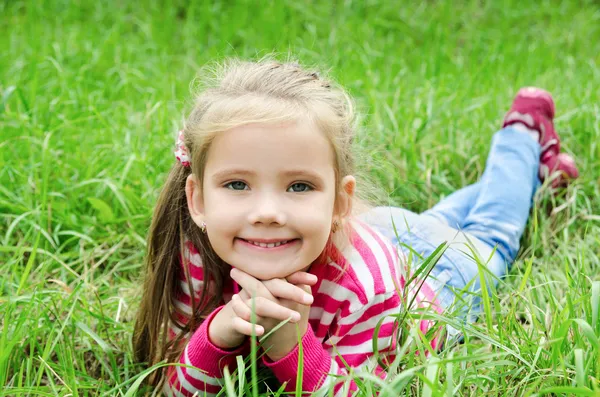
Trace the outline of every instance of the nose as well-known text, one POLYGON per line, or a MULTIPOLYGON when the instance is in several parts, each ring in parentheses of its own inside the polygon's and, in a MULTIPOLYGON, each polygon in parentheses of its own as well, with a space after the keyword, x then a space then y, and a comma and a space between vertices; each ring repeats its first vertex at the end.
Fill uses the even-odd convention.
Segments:
POLYGON ((256 200, 249 214, 248 219, 251 224, 276 225, 282 226, 286 224, 287 218, 284 210, 284 206, 276 196, 276 195, 269 193, 264 193, 256 197, 256 200))

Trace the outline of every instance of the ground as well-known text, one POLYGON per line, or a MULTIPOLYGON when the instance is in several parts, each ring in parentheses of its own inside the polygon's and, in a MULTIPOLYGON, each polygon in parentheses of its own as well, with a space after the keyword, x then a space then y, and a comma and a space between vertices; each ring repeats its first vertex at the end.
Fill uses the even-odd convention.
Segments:
MULTIPOLYGON (((132 364, 131 342, 132 320, 139 301, 145 238, 159 189, 173 161, 173 138, 191 102, 190 84, 204 63, 227 56, 258 57, 274 51, 285 59, 290 53, 304 64, 317 66, 349 90, 362 116, 357 141, 362 151, 361 170, 381 188, 372 192, 371 200, 422 211, 461 186, 476 181, 482 172, 489 143, 519 86, 536 85, 553 92, 557 107, 556 125, 566 151, 576 158, 582 177, 556 197, 545 188, 539 193, 515 268, 494 293, 480 320, 467 330, 466 342, 435 354, 433 359, 407 354, 392 371, 384 395, 600 395, 600 159, 600 3, 592 1, 491 2, 469 1, 391 2, 387 1, 237 2, 176 2, 59 1, 0 1, 0 259, 0 330, 0 396, 43 395, 121 395, 135 392, 144 367, 132 364)), ((247 396, 262 377, 246 380, 247 396)), ((364 395, 376 384, 366 378, 364 395)))

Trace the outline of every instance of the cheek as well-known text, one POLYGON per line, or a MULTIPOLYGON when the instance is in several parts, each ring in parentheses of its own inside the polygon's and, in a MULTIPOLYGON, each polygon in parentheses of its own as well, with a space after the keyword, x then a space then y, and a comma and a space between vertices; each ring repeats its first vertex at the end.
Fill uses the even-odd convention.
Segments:
POLYGON ((298 226, 298 229, 302 231, 305 237, 310 240, 313 244, 324 245, 326 241, 329 237, 332 220, 330 213, 331 211, 327 208, 318 209, 313 207, 308 211, 304 211, 299 213, 294 223, 298 226))

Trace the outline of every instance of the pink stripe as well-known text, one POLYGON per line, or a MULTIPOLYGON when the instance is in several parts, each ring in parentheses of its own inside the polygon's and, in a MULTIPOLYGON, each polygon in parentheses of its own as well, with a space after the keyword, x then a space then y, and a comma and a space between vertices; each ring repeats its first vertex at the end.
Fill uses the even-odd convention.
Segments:
POLYGON ((318 303, 313 306, 318 307, 325 309, 324 310, 329 313, 335 313, 339 311, 338 315, 341 317, 344 317, 350 314, 350 307, 351 301, 347 300, 339 301, 332 297, 319 292, 314 298, 314 302, 318 303))
POLYGON ((374 289, 375 294, 379 294, 385 292, 385 287, 379 267, 379 264, 373 251, 371 247, 361 238, 359 234, 355 232, 352 236, 352 244, 360 255, 367 266, 369 270, 373 277, 374 289))
MULTIPOLYGON (((347 335, 340 340, 337 344, 338 347, 345 346, 357 346, 365 342, 373 340, 374 334, 374 329, 368 329, 356 334, 347 335)), ((380 339, 386 338, 392 336, 396 327, 393 321, 392 322, 386 323, 381 326, 379 330, 378 337, 380 339)))
POLYGON ((189 382, 195 389, 189 391, 194 391, 198 390, 202 392, 206 391, 208 393, 212 393, 216 394, 220 391, 222 387, 217 385, 213 385, 207 384, 200 380, 194 378, 187 373, 187 368, 181 367, 185 380, 189 382))
MULTIPOLYGON (((354 381, 351 381, 349 384, 349 389, 348 387, 349 394, 347 395, 352 395, 352 392, 354 392, 359 389, 358 388, 358 387, 354 381)), ((336 395, 343 386, 345 384, 344 383, 340 381, 336 383, 334 387, 334 395, 336 395)))
POLYGON ((320 339, 323 339, 328 335, 330 327, 330 324, 324 324, 320 323, 319 319, 315 319, 313 320, 309 320, 309 323, 316 337, 320 339))
POLYGON ((396 263, 399 258, 397 253, 392 245, 382 239, 380 234, 376 233, 375 230, 360 222, 360 223, 368 232, 378 243, 385 255, 387 259, 390 273, 394 279, 397 277, 396 272, 396 263), (394 256, 391 256, 390 251, 392 251, 394 256))
POLYGON ((175 367, 168 367, 168 374, 169 384, 171 391, 177 391, 179 392, 186 397, 190 397, 194 395, 195 392, 190 391, 183 387, 180 382, 177 376, 177 374, 175 370, 175 367))
MULTIPOLYGON (((334 335, 343 335, 347 334, 350 330, 359 324, 363 323, 371 319, 371 318, 380 316, 383 312, 389 309, 396 307, 398 308, 398 313, 401 314, 400 307, 400 301, 398 295, 393 295, 383 302, 377 304, 370 307, 361 315, 361 317, 351 324, 343 325, 339 326, 334 335)), ((393 321, 393 317, 387 317, 392 321, 393 321)))
MULTIPOLYGON (((374 370, 375 374, 382 379, 385 379, 388 373, 379 366, 376 366, 374 370)), ((395 358, 391 356, 387 356, 388 361, 390 364, 393 360, 395 358), (391 357, 391 361, 390 359, 391 357)))
MULTIPOLYGON (((347 288, 357 293, 358 298, 362 304, 367 304, 367 299, 365 296, 363 284, 359 279, 359 278, 350 264, 348 263, 346 258, 342 255, 335 245, 332 249, 332 254, 337 258, 336 263, 341 267, 345 269, 343 277, 336 281, 335 278, 327 279, 330 281, 334 282, 347 288), (346 281, 346 277, 349 277, 354 282, 353 286, 350 280, 346 281), (361 288, 359 291, 357 287, 361 288)), ((329 275, 334 277, 337 275, 329 275)))
MULTIPOLYGON (((347 354, 343 356, 344 360, 347 362, 350 367, 358 367, 371 357, 373 355, 372 351, 367 353, 366 353, 347 354)), ((338 364, 343 367, 344 365, 341 361, 340 362, 336 356, 336 361, 338 361, 338 364)))
POLYGON ((421 291, 426 298, 431 304, 431 305, 437 313, 442 313, 443 310, 439 302, 436 297, 435 293, 426 281, 425 281, 422 286, 421 291))

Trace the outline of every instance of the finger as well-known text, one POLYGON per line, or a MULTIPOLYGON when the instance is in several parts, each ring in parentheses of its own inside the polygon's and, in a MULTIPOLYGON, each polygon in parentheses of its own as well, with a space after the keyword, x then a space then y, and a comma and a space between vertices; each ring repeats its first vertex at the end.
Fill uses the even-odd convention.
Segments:
POLYGON ((287 299, 304 305, 308 305, 312 304, 314 300, 311 294, 302 288, 302 285, 298 286, 290 283, 282 279, 272 279, 263 282, 264 285, 274 297, 278 298, 287 299))
POLYGON ((242 289, 236 294, 240 299, 241 297, 241 300, 245 301, 251 298, 251 296, 246 290, 242 289))
POLYGON ((232 321, 232 325, 234 329, 241 334, 249 336, 253 335, 252 334, 252 330, 254 327, 255 335, 258 336, 262 336, 264 333, 264 329, 262 326, 255 324, 254 325, 238 317, 234 317, 232 321))
POLYGON ((303 284, 311 286, 316 284, 318 280, 317 276, 306 272, 296 272, 286 277, 286 280, 292 284, 303 284))
MULTIPOLYGON (((252 319, 252 311, 251 307, 236 295, 233 295, 231 305, 232 303, 232 308, 235 314, 242 319, 250 323, 252 319)), ((255 310, 255 323, 259 324, 262 320, 262 319, 255 310)))
POLYGON ((273 295, 270 292, 263 284, 263 283, 250 275, 236 268, 231 268, 230 275, 234 281, 236 281, 239 285, 243 289, 251 296, 263 296, 274 299, 273 295))
MULTIPOLYGON (((297 322, 300 321, 301 317, 300 313, 277 303, 261 297, 257 297, 254 302, 256 314, 261 318, 269 318, 282 321, 289 319, 293 322, 297 322)), ((252 299, 247 301, 243 302, 246 306, 252 305, 252 299)), ((250 309, 248 306, 247 310, 249 313, 250 309)))

